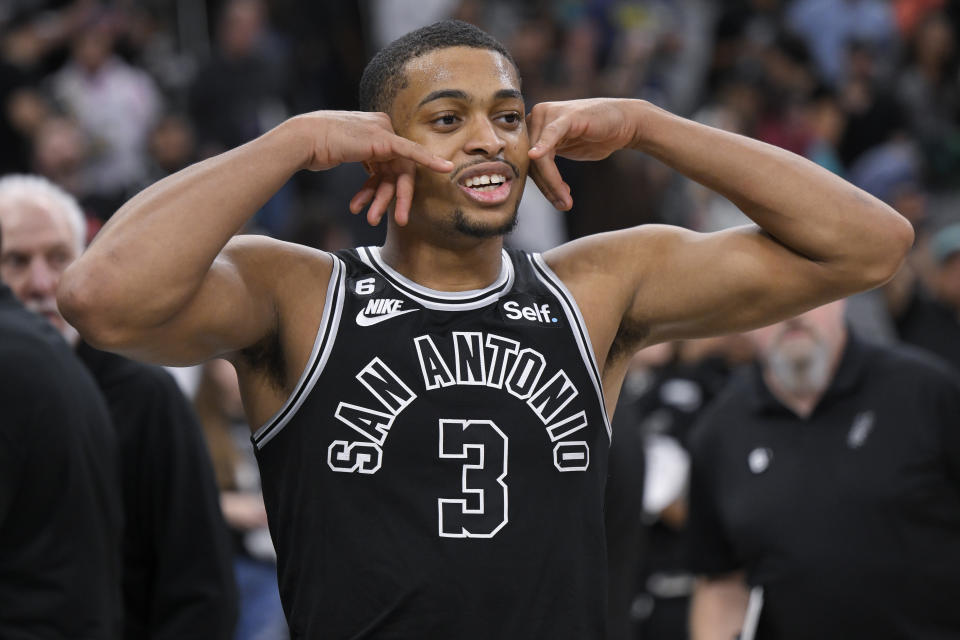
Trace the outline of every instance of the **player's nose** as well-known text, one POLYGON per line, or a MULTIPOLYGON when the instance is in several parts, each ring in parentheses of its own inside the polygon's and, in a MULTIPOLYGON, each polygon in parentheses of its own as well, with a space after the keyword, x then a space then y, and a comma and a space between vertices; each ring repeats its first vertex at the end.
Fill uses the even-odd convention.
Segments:
POLYGON ((505 142, 499 133, 494 123, 485 118, 477 118, 470 126, 469 136, 466 145, 466 153, 473 155, 484 155, 490 157, 497 157, 505 150, 505 142))

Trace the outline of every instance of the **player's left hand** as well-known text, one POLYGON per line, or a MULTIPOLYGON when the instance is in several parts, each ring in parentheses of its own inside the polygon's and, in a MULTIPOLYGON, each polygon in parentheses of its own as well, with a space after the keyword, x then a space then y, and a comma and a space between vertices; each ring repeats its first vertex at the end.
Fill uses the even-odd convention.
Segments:
POLYGON ((528 153, 532 161, 530 175, 545 196, 560 210, 569 210, 573 203, 570 188, 563 180, 555 163, 556 155, 575 160, 601 160, 617 150, 628 146, 634 139, 636 128, 628 112, 629 100, 597 98, 559 102, 548 102, 535 105, 527 117, 528 131, 531 147, 528 153))

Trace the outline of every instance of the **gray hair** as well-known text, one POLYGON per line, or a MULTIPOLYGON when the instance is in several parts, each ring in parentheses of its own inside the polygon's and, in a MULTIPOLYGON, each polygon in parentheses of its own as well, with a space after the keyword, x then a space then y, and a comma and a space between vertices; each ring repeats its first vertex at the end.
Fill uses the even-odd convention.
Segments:
POLYGON ((0 208, 27 203, 42 207, 64 217, 73 233, 78 256, 83 253, 86 243, 86 222, 85 217, 76 199, 56 184, 41 176, 21 174, 11 174, 0 178, 0 208))

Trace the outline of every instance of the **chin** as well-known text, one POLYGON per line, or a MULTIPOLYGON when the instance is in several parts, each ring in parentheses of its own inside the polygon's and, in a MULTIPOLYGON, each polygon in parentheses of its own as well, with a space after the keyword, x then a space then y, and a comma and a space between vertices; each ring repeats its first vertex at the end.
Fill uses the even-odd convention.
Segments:
POLYGON ((460 208, 454 210, 453 215, 454 229, 461 234, 476 238, 486 238, 501 237, 511 232, 516 226, 518 218, 518 208, 515 204, 511 211, 492 211, 488 210, 474 211, 465 210, 460 208))

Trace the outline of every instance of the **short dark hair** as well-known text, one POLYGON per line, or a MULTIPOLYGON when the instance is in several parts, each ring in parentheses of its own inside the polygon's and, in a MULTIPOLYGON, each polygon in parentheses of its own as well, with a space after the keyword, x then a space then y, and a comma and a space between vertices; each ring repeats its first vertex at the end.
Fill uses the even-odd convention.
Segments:
POLYGON ((432 51, 452 47, 468 47, 496 51, 502 55, 517 69, 516 62, 502 43, 472 24, 457 20, 445 20, 421 28, 406 34, 380 50, 368 63, 361 78, 359 92, 360 108, 365 111, 388 111, 399 90, 407 85, 402 69, 408 61, 432 51))

